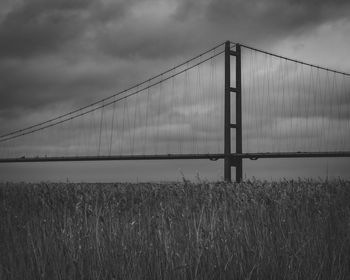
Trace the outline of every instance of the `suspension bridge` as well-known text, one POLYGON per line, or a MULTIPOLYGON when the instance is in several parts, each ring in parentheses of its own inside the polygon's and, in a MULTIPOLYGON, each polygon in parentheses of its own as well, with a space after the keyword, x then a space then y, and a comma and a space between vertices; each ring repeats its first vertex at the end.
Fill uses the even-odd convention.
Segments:
POLYGON ((346 157, 350 157, 350 74, 292 59, 240 44, 227 41, 149 79, 97 101, 65 113, 28 126, 10 131, 1 131, 0 140, 0 163, 26 162, 128 160, 194 159, 224 160, 224 179, 231 182, 231 166, 236 168, 236 182, 242 181, 244 159, 256 160, 260 158, 346 157))

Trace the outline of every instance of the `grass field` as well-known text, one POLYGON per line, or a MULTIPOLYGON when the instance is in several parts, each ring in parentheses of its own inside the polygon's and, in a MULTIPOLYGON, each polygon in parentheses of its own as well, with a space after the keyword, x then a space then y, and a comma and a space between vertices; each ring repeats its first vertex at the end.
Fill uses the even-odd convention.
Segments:
POLYGON ((234 184, 200 182, 194 183, 189 182, 161 184, 82 184, 60 183, 23 184, 0 184, 0 253, 0 279, 350 279, 350 182, 344 181, 321 182, 304 180, 298 181, 264 182, 257 181, 234 184))

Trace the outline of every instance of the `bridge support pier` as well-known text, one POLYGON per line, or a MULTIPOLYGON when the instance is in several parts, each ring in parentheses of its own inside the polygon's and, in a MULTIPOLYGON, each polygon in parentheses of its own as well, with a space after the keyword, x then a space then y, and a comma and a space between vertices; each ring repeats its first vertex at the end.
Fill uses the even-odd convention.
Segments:
POLYGON ((241 157, 237 157, 233 158, 231 151, 231 129, 236 129, 236 154, 242 154, 242 111, 241 88, 241 46, 238 44, 235 45, 235 51, 232 51, 230 45, 230 41, 226 41, 225 46, 225 88, 224 109, 225 107, 224 116, 224 180, 231 183, 231 168, 233 165, 236 169, 236 182, 241 182, 243 175, 243 161, 241 157), (236 56, 236 87, 231 87, 231 56, 236 56), (236 124, 231 123, 231 93, 236 93, 236 124))

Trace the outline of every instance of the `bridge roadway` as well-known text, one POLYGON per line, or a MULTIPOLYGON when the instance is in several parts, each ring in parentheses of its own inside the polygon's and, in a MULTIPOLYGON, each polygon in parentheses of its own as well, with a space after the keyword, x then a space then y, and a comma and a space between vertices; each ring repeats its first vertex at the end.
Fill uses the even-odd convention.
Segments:
MULTIPOLYGON (((171 154, 149 155, 122 155, 100 156, 67 156, 53 157, 49 156, 25 157, 25 156, 14 158, 0 158, 0 163, 39 162, 54 162, 71 161, 69 162, 78 161, 102 161, 125 160, 163 160, 200 159, 207 159, 216 161, 225 157, 224 153, 214 154, 171 154)), ((234 166, 235 159, 240 159, 238 158, 256 160, 262 158, 298 158, 343 157, 350 157, 350 151, 339 151, 337 152, 286 152, 264 153, 232 153, 231 157, 234 166)))

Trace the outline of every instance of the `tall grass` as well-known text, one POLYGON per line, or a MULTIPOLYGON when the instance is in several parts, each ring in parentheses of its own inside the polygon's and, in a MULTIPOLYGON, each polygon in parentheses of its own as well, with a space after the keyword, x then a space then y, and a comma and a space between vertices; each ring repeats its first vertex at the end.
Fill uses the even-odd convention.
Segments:
POLYGON ((0 184, 0 253, 0 279, 349 279, 350 271, 350 183, 340 180, 331 182, 301 181, 263 182, 257 181, 238 184, 211 183, 133 184, 57 184, 53 183, 29 184, 0 184))

